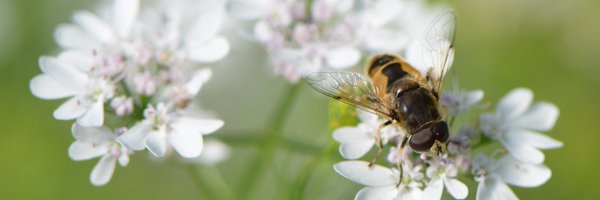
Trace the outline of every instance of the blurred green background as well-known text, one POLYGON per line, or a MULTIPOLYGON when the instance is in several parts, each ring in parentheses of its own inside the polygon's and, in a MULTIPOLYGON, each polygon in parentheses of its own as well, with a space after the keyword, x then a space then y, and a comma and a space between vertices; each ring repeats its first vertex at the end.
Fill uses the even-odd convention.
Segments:
MULTIPOLYGON (((546 151, 546 163, 553 171, 553 177, 543 187, 530 189, 512 188, 521 199, 600 199, 600 191, 596 188, 600 174, 596 172, 600 162, 598 123, 600 77, 600 1, 590 0, 559 1, 555 0, 487 0, 444 1, 455 7, 459 17, 454 68, 461 87, 467 89, 484 89, 486 101, 494 103, 514 87, 530 87, 535 93, 535 99, 553 102, 560 108, 561 113, 555 128, 547 134, 565 143, 564 149, 546 151)), ((87 179, 96 161, 74 162, 67 157, 67 149, 73 139, 69 132, 70 122, 53 120, 52 112, 61 102, 36 99, 29 91, 28 82, 35 75, 40 73, 37 63, 38 56, 46 54, 53 55, 58 51, 52 35, 57 24, 69 22, 71 14, 77 9, 93 10, 98 1, 56 0, 51 1, 15 0, 0 0, 0 89, 2 96, 0 106, 0 120, 2 136, 0 140, 0 199, 200 199, 204 197, 197 189, 189 173, 179 166, 151 160, 146 153, 136 153, 127 168, 117 167, 111 183, 102 187, 93 187, 87 179)), ((257 170, 248 168, 249 158, 253 158, 260 143, 253 134, 261 134, 268 124, 276 103, 280 101, 286 82, 279 78, 273 77, 263 51, 255 44, 244 41, 234 30, 241 27, 249 28, 250 24, 230 22, 225 30, 232 43, 232 53, 215 68, 214 77, 200 94, 199 101, 203 107, 213 111, 226 121, 226 125, 216 136, 246 135, 255 140, 229 140, 234 147, 232 157, 218 166, 226 181, 235 188, 248 187, 238 184, 244 175, 257 170)), ((332 141, 331 135, 327 130, 327 99, 304 85, 292 111, 291 119, 287 121, 285 138, 299 144, 275 146, 276 155, 251 194, 255 199, 289 199, 284 196, 301 169, 313 158, 321 154, 332 141)), ((352 199, 361 186, 342 178, 331 169, 336 159, 335 155, 311 171, 305 191, 304 199, 352 199)), ((212 184, 213 168, 199 167, 199 172, 206 175, 205 183, 212 184)), ((469 199, 475 199, 475 183, 471 181, 469 199)))

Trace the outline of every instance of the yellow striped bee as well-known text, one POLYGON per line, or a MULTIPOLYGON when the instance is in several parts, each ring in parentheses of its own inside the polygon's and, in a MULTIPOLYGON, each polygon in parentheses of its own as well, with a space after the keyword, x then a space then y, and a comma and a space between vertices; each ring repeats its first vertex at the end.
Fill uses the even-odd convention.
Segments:
MULTIPOLYGON (((392 124, 403 129, 407 133, 401 141, 399 151, 403 149, 407 142, 413 150, 434 155, 444 154, 449 137, 449 130, 448 125, 442 116, 439 100, 442 90, 443 77, 453 61, 456 17, 453 11, 447 11, 438 15, 427 29, 413 54, 410 54, 406 57, 413 58, 411 63, 399 56, 388 54, 382 54, 373 56, 366 67, 366 76, 358 73, 346 72, 318 72, 309 74, 305 78, 308 84, 316 90, 339 101, 350 104, 362 109, 379 115, 387 120, 379 129, 392 124)), ((383 146, 379 132, 377 136, 379 149, 377 157, 371 162, 371 166, 381 154, 383 146)))

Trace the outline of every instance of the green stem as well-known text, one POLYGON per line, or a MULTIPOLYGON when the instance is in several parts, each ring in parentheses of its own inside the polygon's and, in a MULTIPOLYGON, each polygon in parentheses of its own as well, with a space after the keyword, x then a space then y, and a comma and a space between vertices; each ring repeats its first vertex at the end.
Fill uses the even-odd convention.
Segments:
POLYGON ((128 96, 132 97, 133 95, 133 94, 129 89, 124 79, 123 79, 119 81, 119 85, 123 91, 126 96, 128 96))
POLYGON ((471 149, 472 151, 487 145, 492 143, 492 140, 488 137, 483 134, 483 133, 479 133, 480 137, 479 142, 471 146, 471 149))
POLYGON ((452 127, 455 121, 456 117, 450 117, 449 121, 448 124, 449 122, 449 127, 452 127))
POLYGON ((258 177, 262 177, 262 176, 266 170, 267 164, 270 163, 274 155, 274 151, 278 142, 280 142, 286 120, 289 116, 294 100, 302 84, 301 82, 290 86, 284 94, 283 99, 275 111, 275 115, 272 121, 264 135, 264 142, 260 147, 258 153, 258 157, 251 162, 241 182, 239 194, 241 198, 246 199, 250 198, 251 192, 258 184, 258 177))
POLYGON ((199 191, 204 197, 205 199, 212 200, 221 200, 236 199, 233 192, 218 169, 213 166, 202 166, 198 167, 192 164, 181 164, 186 170, 190 175, 199 191))
POLYGON ((206 199, 211 200, 216 199, 216 195, 212 189, 210 189, 210 185, 205 182, 202 178, 202 177, 194 165, 190 164, 183 164, 183 166, 190 175, 191 178, 193 179, 194 183, 201 194, 203 195, 204 199, 206 199))
POLYGON ((297 177, 292 186, 293 187, 291 197, 289 198, 296 200, 303 199, 304 191, 310 176, 312 174, 322 161, 327 160, 331 155, 335 153, 337 148, 337 144, 332 141, 324 151, 318 156, 314 157, 312 161, 307 164, 300 172, 297 177))
POLYGON ((312 5, 314 1, 315 0, 307 0, 307 2, 305 6, 305 11, 310 18, 312 18, 312 5))
MULTIPOLYGON (((257 134, 249 132, 245 134, 237 133, 225 133, 214 136, 224 142, 233 146, 253 147, 257 147, 261 145, 261 138, 256 137, 257 134)), ((279 142, 277 146, 295 153, 300 153, 313 155, 321 152, 321 148, 314 144, 292 139, 284 137, 281 137, 279 142)))

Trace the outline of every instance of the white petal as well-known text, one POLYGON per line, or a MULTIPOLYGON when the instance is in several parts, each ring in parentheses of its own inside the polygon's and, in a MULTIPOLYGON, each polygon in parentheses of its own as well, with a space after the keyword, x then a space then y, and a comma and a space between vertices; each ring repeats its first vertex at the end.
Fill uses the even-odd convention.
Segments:
POLYGON ((200 155, 202 151, 203 147, 203 138, 201 133, 195 132, 185 132, 174 130, 169 134, 168 133, 167 139, 171 145, 182 157, 189 158, 196 157, 200 155))
POLYGON ((116 30, 119 35, 124 38, 128 37, 134 23, 136 19, 138 14, 139 4, 139 0, 116 0, 113 6, 114 14, 113 23, 116 30))
POLYGON ((526 88, 518 88, 511 91, 501 99, 499 104, 496 110, 501 115, 503 119, 513 119, 518 116, 522 115, 527 110, 531 103, 533 98, 533 94, 532 91, 526 88))
POLYGON ((559 111, 558 107, 553 104, 549 103, 536 103, 531 106, 528 111, 521 116, 515 120, 515 125, 519 127, 531 129, 541 131, 547 131, 551 129, 554 125, 559 115, 559 111))
POLYGON ((375 114, 365 111, 361 109, 356 109, 356 112, 358 117, 361 121, 362 122, 370 124, 374 124, 379 125, 378 122, 379 117, 375 114))
POLYGON ((123 166, 123 167, 128 165, 130 159, 129 158, 128 154, 124 153, 122 155, 118 157, 118 161, 121 166, 123 166))
POLYGON ((83 71, 88 71, 94 66, 95 62, 94 58, 92 54, 88 52, 77 50, 68 50, 63 52, 58 56, 58 60, 65 63, 75 67, 83 71))
POLYGON ((203 119, 197 122, 200 127, 199 131, 204 135, 210 134, 213 133, 219 129, 224 125, 224 121, 220 120, 212 119, 203 119))
POLYGON ((162 157, 165 155, 166 151, 166 134, 163 130, 159 130, 157 131, 151 131, 147 136, 145 140, 145 145, 149 151, 153 154, 158 157, 162 157))
POLYGON ((79 141, 89 143, 93 143, 97 144, 104 143, 110 141, 114 139, 114 135, 112 131, 109 129, 105 127, 84 127, 78 124, 79 123, 74 123, 71 129, 72 134, 77 141, 79 141))
POLYGON ((377 187, 366 187, 360 190, 357 194, 355 198, 355 200, 394 200, 398 193, 398 189, 397 189, 394 184, 389 186, 377 187))
POLYGON ((263 0, 232 0, 227 2, 226 8, 228 14, 237 19, 244 20, 248 20, 257 19, 265 14, 268 2, 269 1, 263 0))
POLYGON ((394 31, 387 29, 380 29, 374 31, 368 35, 365 39, 365 44, 371 51, 376 52, 395 52, 399 51, 409 45, 409 39, 408 41, 409 36, 398 31, 394 31))
POLYGON ((543 153, 537 149, 532 146, 527 145, 522 143, 519 136, 510 136, 503 139, 499 141, 506 147, 506 148, 512 156, 523 162, 532 163, 542 163, 545 157, 543 153))
POLYGON ((71 48, 91 50, 93 47, 97 47, 99 45, 97 40, 87 34, 80 28, 76 26, 71 24, 67 25, 63 24, 58 27, 55 32, 55 39, 60 46, 66 48, 71 48))
POLYGON ((350 67, 357 64, 360 59, 361 54, 360 53, 357 48, 347 47, 341 47, 343 48, 339 48, 330 50, 326 56, 326 60, 328 65, 333 68, 338 69, 342 69, 350 67))
POLYGON ((231 148, 222 142, 212 139, 214 140, 208 140, 204 141, 204 146, 202 150, 202 152, 198 158, 198 162, 205 164, 214 165, 223 161, 227 159, 231 153, 231 148))
POLYGON ((349 159, 357 159, 367 154, 371 149, 374 145, 376 143, 372 140, 370 141, 362 141, 343 143, 341 144, 339 149, 340 153, 344 158, 349 159))
POLYGON ((75 142, 71 144, 68 150, 69 157, 73 160, 78 161, 83 160, 87 160, 96 157, 101 156, 108 153, 109 150, 107 142, 101 145, 97 144, 78 141, 75 141, 75 142))
POLYGON ((44 73, 50 76, 56 80, 60 82, 65 86, 73 89, 74 90, 78 90, 82 89, 84 84, 89 80, 88 76, 80 71, 76 68, 58 60, 58 59, 52 57, 42 56, 39 60, 40 67, 44 73))
POLYGON ((74 21, 79 25, 89 34, 94 36, 95 38, 103 43, 109 43, 115 40, 115 36, 111 27, 102 20, 95 15, 89 12, 85 11, 79 11, 74 14, 74 21))
POLYGON ((205 10, 197 16, 195 17, 196 21, 192 23, 188 32, 186 39, 189 41, 197 41, 201 43, 210 40, 214 38, 218 32, 221 26, 223 20, 224 8, 217 6, 217 7, 205 10))
POLYGON ((266 21, 262 20, 255 23, 253 31, 254 35, 258 41, 264 42, 268 42, 274 35, 273 31, 271 29, 266 21))
POLYGON ((335 171, 346 178, 350 180, 364 185, 371 186, 376 186, 374 187, 391 185, 397 183, 398 179, 397 175, 395 175, 391 169, 377 165, 370 167, 368 162, 362 161, 344 161, 336 164, 334 166, 335 171))
POLYGON ((469 106, 473 105, 478 102, 483 98, 484 94, 483 90, 474 90, 476 91, 471 91, 466 93, 465 100, 465 105, 469 105, 469 106))
POLYGON ((441 199, 442 194, 444 185, 442 180, 438 178, 434 178, 428 183, 426 188, 423 191, 422 195, 422 199, 427 200, 437 200, 441 199))
POLYGON ((508 154, 498 161, 498 165, 495 170, 495 171, 506 183, 517 186, 522 187, 537 187, 543 184, 549 180, 551 176, 551 170, 546 166, 542 164, 532 164, 520 162, 508 154))
POLYGON ((335 130, 334 130, 333 134, 333 138, 337 141, 341 143, 350 142, 361 141, 372 140, 372 138, 368 136, 368 135, 363 129, 356 127, 342 127, 335 130))
POLYGON ((518 200, 517 196, 514 193, 505 183, 498 178, 489 177, 484 180, 480 182, 478 186, 476 199, 479 200, 518 200))
POLYGON ((366 22, 375 27, 379 27, 393 20, 398 16, 398 12, 402 9, 402 5, 400 1, 390 0, 381 0, 383 1, 378 1, 371 6, 365 13, 364 19, 369 20, 366 22))
POLYGON ((190 81, 186 84, 186 88, 190 96, 196 96, 196 95, 199 91, 203 85, 205 83, 209 80, 212 75, 212 70, 209 68, 204 68, 206 69, 202 69, 195 72, 190 81))
POLYGON ((523 145, 526 145, 541 149, 552 149, 559 148, 563 146, 562 142, 554 139, 543 134, 537 133, 532 131, 522 130, 512 130, 509 134, 513 134, 512 140, 513 138, 515 143, 519 143, 523 145))
POLYGON ((117 138, 118 143, 119 142, 128 148, 134 150, 141 150, 145 148, 145 140, 147 135, 150 131, 149 125, 143 122, 139 123, 138 123, 122 135, 117 138))
POLYGON ((200 133, 206 135, 214 132, 223 126, 224 122, 222 120, 210 119, 201 119, 190 117, 178 117, 171 125, 171 127, 181 132, 200 133))
POLYGON ((338 142, 342 143, 339 148, 340 153, 344 158, 349 159, 356 159, 361 157, 368 153, 369 151, 375 143, 374 138, 368 136, 361 128, 353 127, 343 127, 336 129, 333 133, 333 138, 338 142))
POLYGON ((56 119, 63 120, 69 120, 74 119, 83 115, 87 110, 87 108, 83 106, 81 100, 80 101, 78 97, 73 97, 68 100, 55 110, 53 114, 56 119))
POLYGON ((115 168, 115 164, 116 158, 110 155, 106 155, 101 158, 92 171, 90 178, 91 183, 96 186, 99 186, 104 185, 109 182, 113 174, 115 168))
POLYGON ((349 12, 354 6, 354 0, 337 0, 339 1, 335 1, 335 8, 337 12, 342 13, 349 12))
POLYGON ((446 178, 445 180, 444 178, 444 183, 447 188, 447 191, 456 199, 465 199, 468 195, 468 189, 466 185, 456 179, 452 178, 446 178))
POLYGON ((395 199, 402 200, 421 200, 422 198, 422 192, 420 189, 416 188, 412 188, 408 191, 405 189, 399 192, 397 198, 395 199))
POLYGON ((230 48, 229 42, 222 36, 218 36, 206 41, 189 41, 187 48, 188 55, 190 59, 197 62, 208 63, 215 62, 220 60, 226 56, 229 52, 230 48))
POLYGON ((81 125, 86 127, 90 127, 94 126, 95 127, 102 126, 104 121, 104 105, 103 98, 100 98, 90 106, 85 114, 77 119, 77 123, 81 125))
MULTIPOLYGON (((421 42, 419 42, 415 41, 408 46, 406 52, 406 60, 416 69, 423 74, 427 74, 427 73, 432 66, 433 65, 431 59, 426 57, 425 54, 426 51, 421 42)), ((436 78, 438 77, 434 77, 432 78, 436 78)))
POLYGON ((44 99, 57 99, 75 95, 77 91, 65 86, 60 82, 53 78, 47 75, 43 74, 42 75, 38 75, 31 80, 29 85, 33 95, 39 98, 44 99))

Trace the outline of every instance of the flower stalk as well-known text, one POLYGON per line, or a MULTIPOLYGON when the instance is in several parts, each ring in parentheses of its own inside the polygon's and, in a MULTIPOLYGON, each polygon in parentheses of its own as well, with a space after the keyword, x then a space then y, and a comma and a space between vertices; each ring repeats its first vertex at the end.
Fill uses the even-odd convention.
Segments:
POLYGON ((239 194, 240 198, 250 198, 251 192, 258 184, 259 177, 263 175, 274 156, 274 152, 278 143, 280 142, 284 130, 285 124, 289 116, 295 100, 303 84, 289 84, 286 89, 282 97, 283 98, 275 110, 275 113, 271 123, 267 128, 262 137, 264 142, 260 145, 257 157, 251 161, 244 178, 242 179, 239 194))
POLYGON ((237 199, 235 195, 224 179, 220 171, 216 168, 212 166, 200 166, 187 163, 182 164, 185 169, 190 175, 199 191, 204 197, 205 199, 216 200, 222 200, 237 199))

